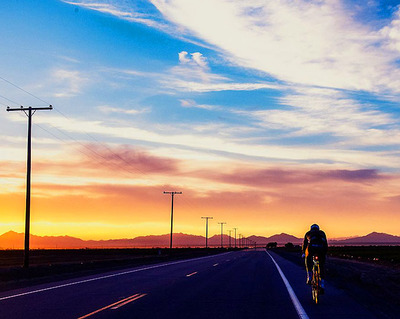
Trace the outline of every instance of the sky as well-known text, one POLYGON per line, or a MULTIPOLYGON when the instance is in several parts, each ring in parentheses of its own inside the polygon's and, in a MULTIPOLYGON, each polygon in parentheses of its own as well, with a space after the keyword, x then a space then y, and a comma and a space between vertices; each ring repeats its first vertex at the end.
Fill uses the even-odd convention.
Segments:
POLYGON ((226 222, 224 232, 237 228, 238 234, 268 236, 283 232, 302 237, 312 223, 318 223, 330 238, 363 235, 376 231, 400 236, 400 1, 280 0, 201 0, 64 0, 14 0, 0 2, 0 234, 12 230, 23 233, 25 220, 27 117, 23 112, 6 112, 7 107, 54 106, 52 111, 38 111, 33 115, 31 233, 38 235, 66 235, 89 239, 130 238, 145 235, 170 233, 171 196, 163 191, 181 191, 174 199, 174 232, 205 235, 205 222, 202 216, 210 216, 210 235, 220 233, 220 222, 226 222))

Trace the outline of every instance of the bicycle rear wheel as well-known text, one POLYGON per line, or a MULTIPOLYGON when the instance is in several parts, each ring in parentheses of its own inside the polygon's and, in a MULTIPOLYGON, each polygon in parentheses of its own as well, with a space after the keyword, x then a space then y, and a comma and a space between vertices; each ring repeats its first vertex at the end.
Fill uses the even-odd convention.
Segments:
POLYGON ((319 303, 320 285, 320 275, 319 268, 318 266, 314 266, 313 269, 312 289, 312 295, 313 301, 317 304, 319 303))

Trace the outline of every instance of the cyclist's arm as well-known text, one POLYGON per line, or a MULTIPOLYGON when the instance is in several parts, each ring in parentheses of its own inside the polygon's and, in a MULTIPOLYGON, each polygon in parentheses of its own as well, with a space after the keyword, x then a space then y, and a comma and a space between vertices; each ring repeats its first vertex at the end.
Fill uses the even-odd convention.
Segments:
POLYGON ((323 242, 324 247, 323 248, 326 255, 328 248, 328 244, 327 240, 326 235, 323 231, 321 231, 323 239, 324 239, 323 242))
POLYGON ((307 233, 304 237, 302 247, 302 252, 304 255, 307 248, 308 244, 308 242, 307 233))

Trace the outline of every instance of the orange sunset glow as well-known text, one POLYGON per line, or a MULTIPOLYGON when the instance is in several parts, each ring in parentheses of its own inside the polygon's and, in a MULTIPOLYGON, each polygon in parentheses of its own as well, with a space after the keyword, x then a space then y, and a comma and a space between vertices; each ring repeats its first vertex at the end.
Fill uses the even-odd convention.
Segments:
MULTIPOLYGON (((396 196, 399 180, 396 176, 377 172, 373 170, 360 170, 332 169, 324 167, 297 167, 293 165, 267 165, 255 162, 211 160, 201 161, 177 157, 158 156, 146 150, 123 146, 110 149, 97 149, 102 155, 102 161, 92 161, 90 157, 78 152, 73 159, 48 163, 36 153, 33 167, 32 202, 32 233, 38 235, 68 235, 86 239, 128 238, 143 235, 168 233, 170 225, 170 197, 162 194, 166 190, 178 190, 184 193, 175 199, 174 231, 199 235, 204 235, 204 222, 200 216, 213 215, 215 220, 210 222, 210 233, 219 233, 218 220, 227 221, 227 229, 238 226, 241 233, 248 235, 271 235, 282 231, 299 236, 314 221, 320 223, 332 237, 339 237, 360 234, 379 229, 396 234, 399 225, 394 216, 400 200, 396 196)), ((1 193, 2 211, 1 233, 12 229, 23 233, 25 188, 24 167, 21 162, 19 171, 10 172, 10 190, 1 193)))
POLYGON ((297 8, 284 3, 266 4, 254 11, 250 4, 221 1, 225 15, 208 16, 214 9, 210 2, 154 1, 142 5, 83 1, 47 1, 39 6, 12 4, 3 18, 8 28, 0 32, 4 40, 0 79, 0 165, 0 235, 9 231, 24 232, 27 163, 27 117, 19 107, 53 107, 32 115, 32 165, 31 234, 42 236, 72 236, 87 240, 130 238, 139 236, 168 234, 170 230, 171 197, 163 191, 183 192, 174 201, 174 232, 205 236, 205 223, 201 216, 211 216, 209 235, 220 234, 219 222, 226 222, 224 233, 237 227, 243 236, 268 236, 284 232, 301 238, 313 223, 318 223, 330 238, 364 235, 374 231, 400 236, 400 124, 399 45, 395 37, 399 18, 394 13, 375 26, 372 20, 359 21, 343 7, 327 4, 320 13, 318 2, 297 8), (21 11, 25 12, 23 24, 18 17, 21 11))

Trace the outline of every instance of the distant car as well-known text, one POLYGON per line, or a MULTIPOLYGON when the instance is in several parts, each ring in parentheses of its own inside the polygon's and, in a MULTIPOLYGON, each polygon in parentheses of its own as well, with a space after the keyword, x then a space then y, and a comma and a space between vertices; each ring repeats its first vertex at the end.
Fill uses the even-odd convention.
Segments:
POLYGON ((276 248, 277 246, 277 242, 270 242, 266 245, 266 249, 276 248))

